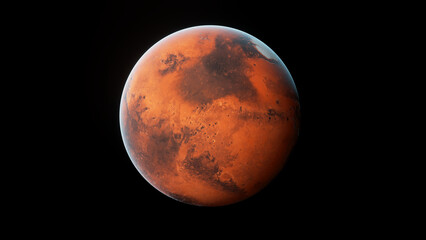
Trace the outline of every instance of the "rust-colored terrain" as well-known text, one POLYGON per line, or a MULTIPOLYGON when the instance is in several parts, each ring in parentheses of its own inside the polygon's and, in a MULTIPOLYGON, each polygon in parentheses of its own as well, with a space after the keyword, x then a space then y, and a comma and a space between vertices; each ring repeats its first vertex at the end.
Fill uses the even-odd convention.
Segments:
POLYGON ((144 178, 157 189, 172 198, 190 204, 206 206, 217 206, 231 204, 250 197, 269 183, 280 171, 297 139, 299 123, 299 103, 296 89, 289 72, 277 55, 264 44, 255 38, 245 33, 234 29, 216 26, 201 26, 183 30, 166 37, 147 51, 134 67, 126 83, 121 100, 120 121, 124 143, 131 159, 144 178))

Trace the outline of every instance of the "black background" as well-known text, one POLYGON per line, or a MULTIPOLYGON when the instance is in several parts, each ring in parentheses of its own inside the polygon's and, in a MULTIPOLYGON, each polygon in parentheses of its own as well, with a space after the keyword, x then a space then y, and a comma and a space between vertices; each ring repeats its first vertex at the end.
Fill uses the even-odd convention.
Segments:
POLYGON ((27 35, 37 39, 30 43, 36 66, 29 69, 43 80, 36 83, 30 81, 37 89, 37 108, 36 116, 40 116, 33 141, 37 143, 40 135, 46 138, 33 152, 38 156, 36 180, 30 184, 30 197, 38 200, 34 207, 44 214, 52 214, 52 219, 70 219, 74 217, 83 222, 108 223, 130 219, 150 219, 150 224, 181 223, 183 217, 195 225, 228 227, 236 223, 245 223, 249 226, 268 226, 281 229, 283 221, 301 222, 314 221, 318 224, 343 224, 362 212, 368 201, 368 195, 359 193, 364 173, 356 171, 366 166, 365 162, 359 161, 357 149, 369 147, 357 141, 362 132, 362 122, 368 120, 357 117, 357 112, 361 111, 360 100, 352 97, 360 93, 354 82, 361 74, 359 60, 365 35, 360 34, 360 16, 351 6, 330 6, 323 4, 296 6, 285 1, 239 3, 226 1, 198 2, 166 2, 152 3, 119 1, 94 4, 68 4, 36 6, 44 11, 31 12, 35 22, 30 22, 27 35), (167 197, 156 190, 139 174, 131 162, 122 143, 119 126, 119 104, 122 90, 128 75, 136 62, 151 46, 164 37, 180 29, 204 24, 228 26, 244 31, 258 38, 274 50, 287 66, 294 79, 300 97, 301 111, 301 126, 299 139, 282 172, 263 190, 256 195, 242 202, 228 206, 212 208, 187 205, 167 197))

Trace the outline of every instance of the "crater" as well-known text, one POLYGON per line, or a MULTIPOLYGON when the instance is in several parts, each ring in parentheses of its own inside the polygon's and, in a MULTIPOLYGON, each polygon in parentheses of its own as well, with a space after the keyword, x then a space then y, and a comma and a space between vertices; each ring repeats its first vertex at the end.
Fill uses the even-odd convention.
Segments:
POLYGON ((163 75, 174 72, 178 69, 179 69, 183 62, 184 62, 188 59, 183 54, 179 53, 180 54, 169 54, 167 57, 167 58, 161 60, 162 64, 162 66, 160 70, 159 71, 161 75, 163 75))
POLYGON ((184 161, 183 160, 183 165, 188 172, 193 176, 206 182, 222 190, 226 191, 240 194, 246 192, 237 185, 232 178, 228 178, 225 180, 221 180, 220 176, 222 172, 217 161, 215 157, 211 155, 209 151, 204 152, 198 156, 194 156, 195 148, 193 147, 188 150, 188 151, 184 161))

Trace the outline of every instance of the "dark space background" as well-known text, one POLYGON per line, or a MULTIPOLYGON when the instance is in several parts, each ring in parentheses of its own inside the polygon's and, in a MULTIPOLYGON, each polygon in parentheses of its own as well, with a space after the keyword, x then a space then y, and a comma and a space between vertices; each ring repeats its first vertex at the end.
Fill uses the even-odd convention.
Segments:
POLYGON ((137 225, 148 219, 151 225, 180 224, 191 226, 212 226, 225 229, 239 222, 246 228, 264 226, 282 230, 285 220, 301 225, 312 222, 316 225, 343 226, 360 214, 369 203, 368 193, 361 191, 364 175, 359 169, 368 167, 368 163, 360 157, 359 149, 369 147, 358 140, 363 133, 362 123, 369 120, 356 115, 362 110, 353 95, 358 93, 356 81, 363 75, 358 71, 361 66, 358 61, 365 35, 359 34, 359 16, 355 9, 348 6, 335 6, 314 3, 307 6, 297 6, 286 1, 256 2, 203 1, 187 3, 181 2, 161 2, 155 3, 118 1, 95 4, 62 3, 57 5, 37 5, 38 12, 32 12, 35 21, 30 21, 27 35, 35 39, 30 46, 33 50, 35 64, 34 71, 42 81, 28 84, 39 89, 37 106, 38 125, 35 135, 47 138, 35 151, 39 160, 36 165, 39 170, 29 185, 28 197, 36 200, 30 208, 36 210, 35 217, 47 215, 59 221, 76 218, 80 223, 93 223, 110 224, 132 219, 137 225), (237 204, 214 208, 190 206, 173 200, 154 189, 137 171, 128 157, 121 138, 119 126, 119 106, 122 90, 128 75, 136 62, 151 46, 164 37, 180 29, 205 24, 226 26, 238 29, 257 37, 275 51, 287 66, 294 79, 300 97, 301 111, 301 126, 299 139, 282 172, 263 190, 253 197, 237 204))

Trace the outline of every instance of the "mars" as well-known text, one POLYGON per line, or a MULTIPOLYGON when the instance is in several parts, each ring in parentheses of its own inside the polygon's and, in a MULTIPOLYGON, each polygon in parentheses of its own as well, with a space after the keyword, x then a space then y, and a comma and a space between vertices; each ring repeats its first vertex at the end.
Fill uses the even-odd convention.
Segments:
POLYGON ((248 198, 261 190, 280 172, 298 138, 300 109, 297 90, 290 74, 283 62, 270 48, 253 36, 232 28, 217 26, 201 26, 184 29, 165 37, 149 49, 138 61, 131 72, 124 87, 120 107, 120 126, 124 144, 131 160, 142 176, 156 189, 175 200, 198 206, 222 206, 238 202, 248 198))

